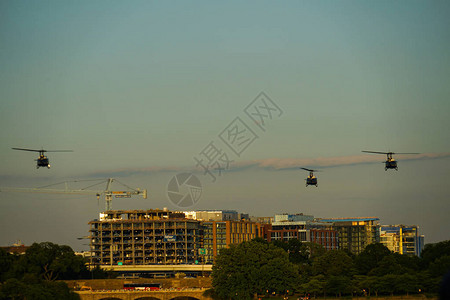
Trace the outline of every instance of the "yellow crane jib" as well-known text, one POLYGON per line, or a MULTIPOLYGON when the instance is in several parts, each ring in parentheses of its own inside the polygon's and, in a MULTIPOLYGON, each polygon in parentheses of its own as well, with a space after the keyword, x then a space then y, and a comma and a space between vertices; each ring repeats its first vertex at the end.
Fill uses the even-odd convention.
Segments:
POLYGON ((106 179, 98 180, 84 180, 66 181, 48 185, 46 186, 35 188, 0 188, 0 192, 17 192, 40 193, 52 193, 67 194, 90 195, 96 195, 98 201, 101 194, 105 194, 106 211, 111 210, 112 195, 116 198, 130 198, 134 195, 141 195, 143 199, 147 199, 147 190, 145 189, 142 190, 138 188, 134 189, 122 183, 117 180, 109 177, 106 181, 106 188, 103 190, 97 190, 89 189, 100 184, 104 184, 106 179), (75 183, 79 184, 83 182, 90 182, 90 186, 74 189, 69 188, 70 183, 75 184, 75 183), (113 182, 117 182, 128 189, 119 191, 111 190, 111 186, 113 182), (52 187, 64 184, 64 189, 47 188, 52 187), (98 182, 94 184, 91 183, 98 182))

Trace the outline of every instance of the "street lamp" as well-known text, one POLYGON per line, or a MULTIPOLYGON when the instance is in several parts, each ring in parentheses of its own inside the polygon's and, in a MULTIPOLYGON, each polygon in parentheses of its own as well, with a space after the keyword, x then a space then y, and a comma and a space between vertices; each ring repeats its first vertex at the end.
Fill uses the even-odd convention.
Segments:
MULTIPOLYGON (((93 247, 91 242, 88 244, 82 244, 85 245, 89 245, 89 256, 88 265, 89 271, 91 274, 91 278, 92 280, 94 276, 92 266, 93 247)), ((89 239, 90 241, 91 237, 89 236, 84 236, 82 237, 77 237, 78 240, 89 239)), ((84 254, 83 257, 85 257, 84 254)))

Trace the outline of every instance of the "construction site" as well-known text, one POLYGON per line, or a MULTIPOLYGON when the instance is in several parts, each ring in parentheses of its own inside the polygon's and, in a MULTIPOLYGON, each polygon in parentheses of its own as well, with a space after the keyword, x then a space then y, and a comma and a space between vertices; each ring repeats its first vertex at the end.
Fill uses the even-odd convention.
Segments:
POLYGON ((201 228, 200 221, 185 219, 184 213, 170 212, 166 210, 120 210, 118 211, 107 211, 100 214, 100 219, 89 222, 90 227, 91 249, 92 253, 91 260, 92 265, 112 266, 133 265, 145 265, 154 264, 158 265, 179 264, 193 264, 200 261, 198 251, 201 247, 201 228))

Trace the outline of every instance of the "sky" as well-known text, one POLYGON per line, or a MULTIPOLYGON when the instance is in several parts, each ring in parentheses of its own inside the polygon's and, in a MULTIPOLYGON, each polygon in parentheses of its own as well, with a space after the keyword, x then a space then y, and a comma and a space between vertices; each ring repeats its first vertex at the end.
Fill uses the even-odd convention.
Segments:
MULTIPOLYGON (((130 187, 149 190, 147 199, 138 196, 113 200, 113 209, 149 209, 166 207, 172 210, 231 209, 257 216, 272 216, 278 213, 303 213, 325 218, 360 217, 379 217, 381 224, 418 225, 428 244, 450 239, 450 187, 450 117, 450 3, 446 1, 283 1, 226 1, 4 1, 0 5, 0 186, 34 188, 67 181, 114 178, 130 187), (177 205, 168 195, 169 181, 180 173, 193 174, 201 183, 201 197, 188 207, 177 205), (53 150, 74 150, 68 153, 47 153, 52 167, 36 169, 37 153, 11 150, 12 147, 53 150), (362 153, 363 150, 421 153, 417 155, 397 155, 399 170, 384 170, 384 155, 362 153), (306 172, 298 167, 320 169, 318 187, 305 186, 306 172), (220 168, 201 167, 212 155, 220 168)), ((95 196, 9 192, 3 190, 0 194, 0 245, 9 245, 19 240, 26 244, 47 241, 70 245, 76 250, 87 250, 86 241, 76 239, 88 235, 88 222, 105 209, 104 199, 97 200, 95 196)), ((85 188, 84 182, 73 183, 73 189, 85 188)), ((187 193, 184 185, 180 193, 187 193)))

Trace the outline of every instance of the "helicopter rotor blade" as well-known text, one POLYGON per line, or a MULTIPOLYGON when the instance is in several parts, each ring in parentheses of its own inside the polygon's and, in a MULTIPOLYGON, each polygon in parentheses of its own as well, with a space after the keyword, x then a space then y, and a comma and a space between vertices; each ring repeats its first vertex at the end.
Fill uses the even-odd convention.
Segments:
POLYGON ((48 152, 45 150, 37 150, 33 149, 19 148, 11 148, 14 150, 28 151, 35 152, 48 152))
POLYGON ((322 172, 319 170, 309 169, 301 167, 299 168, 310 172, 322 172))
POLYGON ((390 152, 385 152, 371 151, 363 151, 361 152, 369 153, 384 154, 394 154, 396 153, 390 152))
POLYGON ((20 148, 11 148, 14 150, 28 151, 35 152, 73 152, 73 150, 49 150, 39 149, 41 150, 36 149, 20 148))
POLYGON ((392 152, 386 152, 370 151, 363 151, 361 152, 370 153, 384 154, 388 155, 397 154, 421 154, 419 153, 408 153, 392 152))
POLYGON ((421 154, 419 153, 392 153, 395 154, 421 154))

